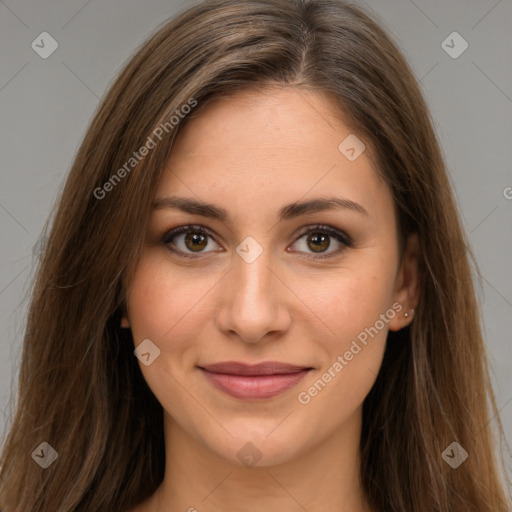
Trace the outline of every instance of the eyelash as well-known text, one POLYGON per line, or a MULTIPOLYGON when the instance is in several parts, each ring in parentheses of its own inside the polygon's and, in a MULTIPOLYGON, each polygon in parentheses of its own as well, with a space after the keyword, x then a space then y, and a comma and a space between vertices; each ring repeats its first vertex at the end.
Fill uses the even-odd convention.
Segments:
MULTIPOLYGON (((315 225, 300 233, 297 237, 296 241, 303 237, 312 233, 319 233, 326 234, 336 239, 343 247, 329 253, 309 253, 313 259, 324 259, 332 257, 339 254, 345 249, 353 246, 353 240, 345 233, 325 225, 315 225)), ((162 241, 168 247, 170 251, 182 257, 190 259, 200 259, 204 253, 195 253, 198 255, 191 255, 180 250, 172 249, 169 245, 172 239, 181 234, 192 232, 211 238, 219 245, 212 233, 208 230, 201 226, 193 225, 184 225, 172 230, 165 235, 162 241)))

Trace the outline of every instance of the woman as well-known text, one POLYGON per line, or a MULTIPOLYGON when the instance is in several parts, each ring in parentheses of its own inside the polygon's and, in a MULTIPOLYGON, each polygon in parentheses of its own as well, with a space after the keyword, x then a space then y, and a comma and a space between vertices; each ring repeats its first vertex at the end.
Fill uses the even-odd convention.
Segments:
POLYGON ((29 511, 296 511, 504 511, 510 508, 489 424, 498 415, 489 376, 464 237, 429 113, 409 66, 384 31, 364 11, 337 0, 215 0, 192 7, 162 27, 129 62, 102 102, 75 160, 58 205, 37 276, 25 334, 17 409, 1 458, 0 508, 5 512, 29 511))

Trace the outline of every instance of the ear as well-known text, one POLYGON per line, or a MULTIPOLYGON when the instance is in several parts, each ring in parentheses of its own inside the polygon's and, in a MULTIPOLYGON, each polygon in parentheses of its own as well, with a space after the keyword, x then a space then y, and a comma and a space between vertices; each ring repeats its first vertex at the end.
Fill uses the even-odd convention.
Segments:
POLYGON ((411 322, 413 318, 414 312, 418 304, 420 291, 419 284, 419 268, 420 248, 419 237, 415 232, 409 236, 406 241, 399 270, 397 275, 394 294, 394 301, 401 304, 402 308, 398 314, 389 323, 389 327, 391 331, 397 331, 403 328, 411 322))
POLYGON ((130 326, 129 321, 127 315, 127 310, 125 300, 123 300, 120 307, 121 307, 122 317, 121 315, 120 327, 125 328, 129 328, 130 326))

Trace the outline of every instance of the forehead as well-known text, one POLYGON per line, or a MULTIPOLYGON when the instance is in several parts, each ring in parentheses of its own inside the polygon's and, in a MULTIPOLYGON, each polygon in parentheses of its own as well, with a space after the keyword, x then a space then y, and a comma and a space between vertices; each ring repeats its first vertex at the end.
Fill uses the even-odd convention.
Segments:
POLYGON ((277 211, 282 203, 313 197, 338 195, 374 209, 393 208, 390 191, 374 170, 368 144, 365 150, 352 162, 340 151, 339 146, 348 136, 357 136, 344 121, 339 107, 325 95, 305 89, 285 88, 264 91, 239 93, 207 105, 187 122, 176 138, 167 167, 157 191, 157 199, 169 195, 180 195, 213 202, 212 197, 235 209, 253 208, 256 203, 261 211, 272 206, 277 211))
POLYGON ((199 106, 191 115, 188 122, 177 137, 175 149, 180 152, 180 158, 192 158, 200 153, 232 155, 243 156, 236 150, 268 153, 271 148, 285 153, 288 147, 296 151, 315 150, 319 145, 320 140, 324 140, 323 147, 329 145, 336 150, 333 155, 338 156, 337 148, 340 133, 352 133, 343 118, 343 113, 337 104, 325 94, 315 91, 291 87, 273 88, 256 91, 245 91, 215 100, 204 107, 199 106))

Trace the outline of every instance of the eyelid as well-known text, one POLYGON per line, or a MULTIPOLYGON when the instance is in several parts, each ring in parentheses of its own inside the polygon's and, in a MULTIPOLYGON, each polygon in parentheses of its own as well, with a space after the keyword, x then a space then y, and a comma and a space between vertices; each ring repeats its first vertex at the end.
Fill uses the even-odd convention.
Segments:
POLYGON ((295 240, 292 245, 298 242, 302 237, 311 233, 322 232, 337 240, 343 247, 333 251, 322 253, 316 253, 299 251, 299 254, 303 257, 315 260, 325 259, 337 256, 348 247, 352 247, 354 243, 353 239, 344 231, 324 224, 318 224, 312 225, 298 231, 298 233, 294 234, 295 240))
POLYGON ((341 238, 344 243, 348 245, 352 245, 354 243, 352 238, 345 232, 339 229, 323 224, 314 224, 300 230, 292 236, 301 237, 306 234, 317 231, 322 231, 332 236, 341 238))
MULTIPOLYGON (((164 236, 162 241, 165 245, 169 246, 170 242, 170 240, 178 236, 192 231, 209 237, 214 240, 217 245, 221 245, 216 241, 215 235, 208 229, 200 225, 190 224, 188 225, 183 225, 170 230, 164 236)), ((174 253, 184 257, 184 258, 195 259, 203 258, 205 254, 217 251, 212 251, 193 253, 184 253, 183 251, 176 249, 172 249, 169 247, 170 251, 174 253)))
MULTIPOLYGON (((316 232, 322 232, 336 239, 343 247, 337 250, 324 253, 307 253, 303 251, 299 251, 300 254, 307 258, 315 260, 332 257, 339 254, 345 249, 354 245, 353 239, 345 232, 339 229, 327 225, 319 224, 314 225, 310 225, 301 229, 293 235, 294 239, 293 245, 299 241, 305 235, 316 232)), ((201 225, 190 224, 177 227, 167 232, 163 237, 162 241, 165 245, 169 246, 171 240, 179 235, 193 231, 209 237, 218 245, 220 245, 217 241, 215 235, 207 228, 201 225)), ((194 253, 185 253, 179 250, 169 248, 170 251, 185 258, 194 259, 198 259, 203 258, 206 254, 219 251, 210 251, 194 253)))

